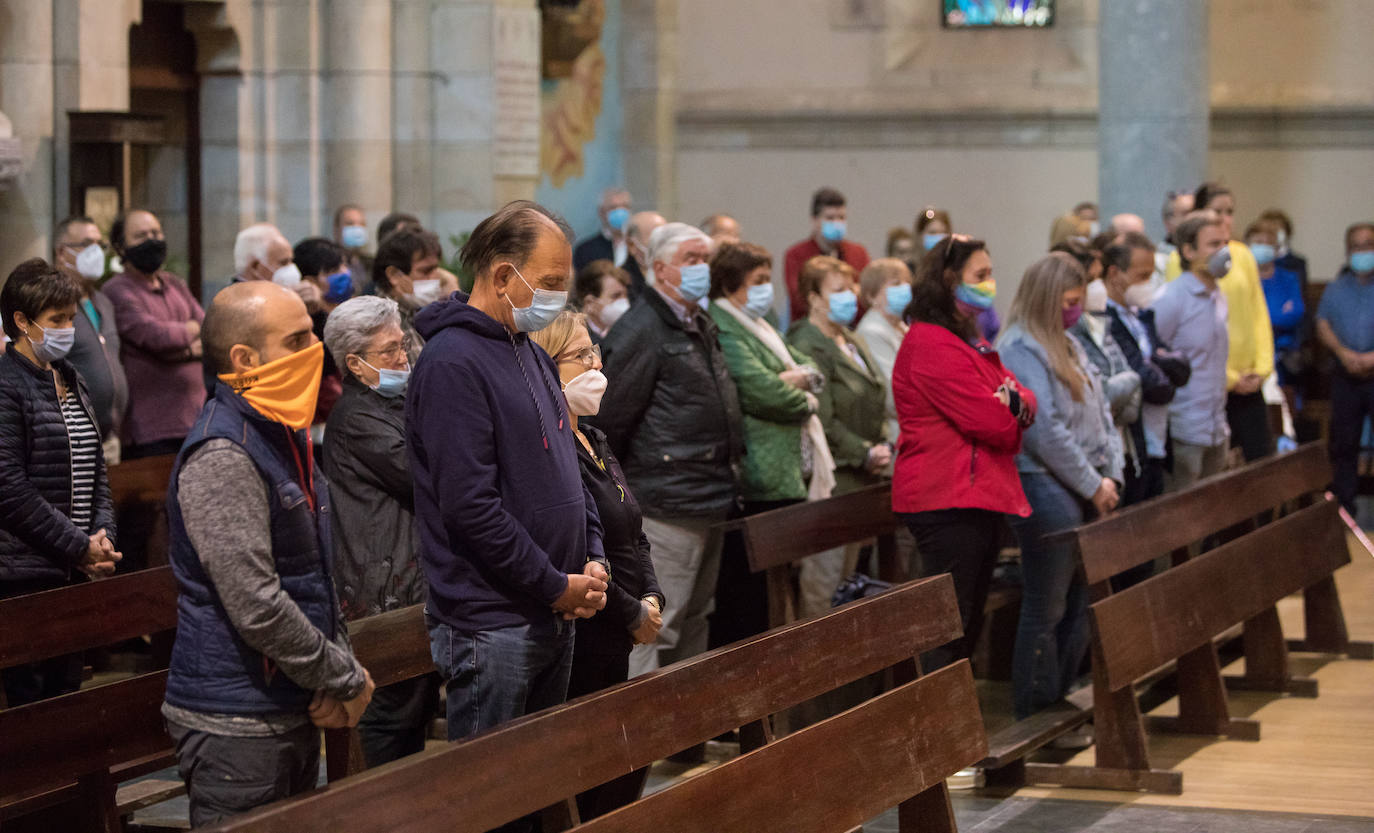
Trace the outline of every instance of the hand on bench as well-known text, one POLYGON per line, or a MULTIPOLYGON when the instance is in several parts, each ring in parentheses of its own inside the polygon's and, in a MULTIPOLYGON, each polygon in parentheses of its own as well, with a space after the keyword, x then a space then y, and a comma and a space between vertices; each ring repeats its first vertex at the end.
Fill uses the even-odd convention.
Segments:
POLYGON ((364 668, 365 685, 359 694, 351 699, 342 701, 322 690, 316 691, 309 707, 309 715, 313 724, 318 728, 329 729, 355 728, 369 703, 375 689, 375 684, 369 672, 364 668))
POLYGON ((567 574, 568 583, 563 593, 553 606, 554 610, 562 613, 565 620, 580 618, 589 618, 605 607, 609 575, 601 562, 592 561, 587 563, 583 575, 567 574))
POLYGON ((94 580, 112 575, 115 569, 115 565, 122 557, 122 553, 115 551, 113 544, 108 538, 105 529, 100 529, 94 534, 90 536, 88 546, 77 568, 94 580))

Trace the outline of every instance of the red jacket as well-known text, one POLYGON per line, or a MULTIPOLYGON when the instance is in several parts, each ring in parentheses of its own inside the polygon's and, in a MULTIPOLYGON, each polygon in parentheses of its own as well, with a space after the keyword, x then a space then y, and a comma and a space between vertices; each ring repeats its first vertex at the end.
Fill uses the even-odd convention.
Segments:
MULTIPOLYGON (((806 300, 799 295, 799 275, 806 262, 813 257, 825 254, 813 238, 808 238, 790 247, 786 252, 784 259, 784 275, 790 301, 790 320, 794 322, 807 318, 809 312, 809 307, 806 300)), ((857 276, 868 264, 870 259, 865 248, 860 244, 847 240, 842 240, 832 255, 854 268, 857 276)), ((866 310, 861 298, 856 323, 866 310)))
MULTIPOLYGON (((897 354, 893 374, 893 392, 900 425, 900 436, 893 483, 893 507, 895 512, 908 513, 954 508, 979 508, 1026 517, 1032 513, 1021 486, 1014 458, 1020 449, 1022 429, 1014 415, 993 394, 1010 374, 995 352, 982 353, 940 325, 913 323, 897 354)), ((1022 386, 1019 393, 1033 414, 1036 405, 1034 394, 1022 386)))

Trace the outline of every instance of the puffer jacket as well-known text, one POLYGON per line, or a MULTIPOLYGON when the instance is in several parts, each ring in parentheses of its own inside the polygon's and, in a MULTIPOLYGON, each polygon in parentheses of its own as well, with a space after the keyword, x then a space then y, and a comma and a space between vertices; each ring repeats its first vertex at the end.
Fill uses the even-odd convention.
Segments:
MULTIPOLYGON (((72 490, 70 444, 52 377, 9 345, 0 359, 0 581, 47 579, 60 583, 68 578, 87 550, 91 533, 104 528, 113 541, 116 533, 110 492, 103 457, 97 447, 97 466, 91 529, 80 529, 70 521, 72 490)), ((53 363, 69 388, 77 391, 81 402, 93 424, 98 424, 86 386, 71 363, 64 360, 53 363)))
POLYGON ((738 507, 743 439, 739 401, 718 342, 718 327, 707 314, 692 304, 690 330, 655 289, 647 291, 613 327, 602 345, 604 369, 609 384, 596 417, 587 420, 604 432, 646 516, 724 517, 738 507))

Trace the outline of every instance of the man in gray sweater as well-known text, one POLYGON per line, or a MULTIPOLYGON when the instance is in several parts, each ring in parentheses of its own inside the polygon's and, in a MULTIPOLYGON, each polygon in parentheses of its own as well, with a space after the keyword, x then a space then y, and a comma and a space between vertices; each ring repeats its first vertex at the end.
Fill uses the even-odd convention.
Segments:
POLYGON ((189 791, 192 825, 199 826, 313 788, 318 778, 319 727, 355 726, 372 695, 373 682, 351 651, 332 582, 329 491, 314 463, 307 429, 314 413, 323 354, 304 304, 294 292, 266 281, 232 285, 216 295, 202 330, 206 359, 220 380, 181 449, 169 490, 170 559, 178 584, 178 625, 163 710, 189 791))

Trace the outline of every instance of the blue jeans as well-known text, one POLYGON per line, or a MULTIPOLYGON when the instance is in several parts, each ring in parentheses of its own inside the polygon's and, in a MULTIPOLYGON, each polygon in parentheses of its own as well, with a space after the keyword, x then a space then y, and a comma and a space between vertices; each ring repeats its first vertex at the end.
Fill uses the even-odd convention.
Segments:
POLYGON ((510 720, 562 703, 566 698, 573 655, 574 623, 557 619, 551 630, 546 626, 539 628, 528 626, 464 633, 427 616, 432 655, 436 668, 447 683, 447 703, 448 739, 461 739, 510 720))
POLYGON ((1043 535, 1077 526, 1085 522, 1086 504, 1051 475, 1040 473, 1021 473, 1021 482, 1033 512, 1029 518, 1012 517, 1011 524, 1021 547, 1024 588, 1013 659, 1013 702, 1017 719, 1025 718, 1063 697, 1075 681, 1089 644, 1086 589, 1078 569, 1073 543, 1046 544, 1043 535))

